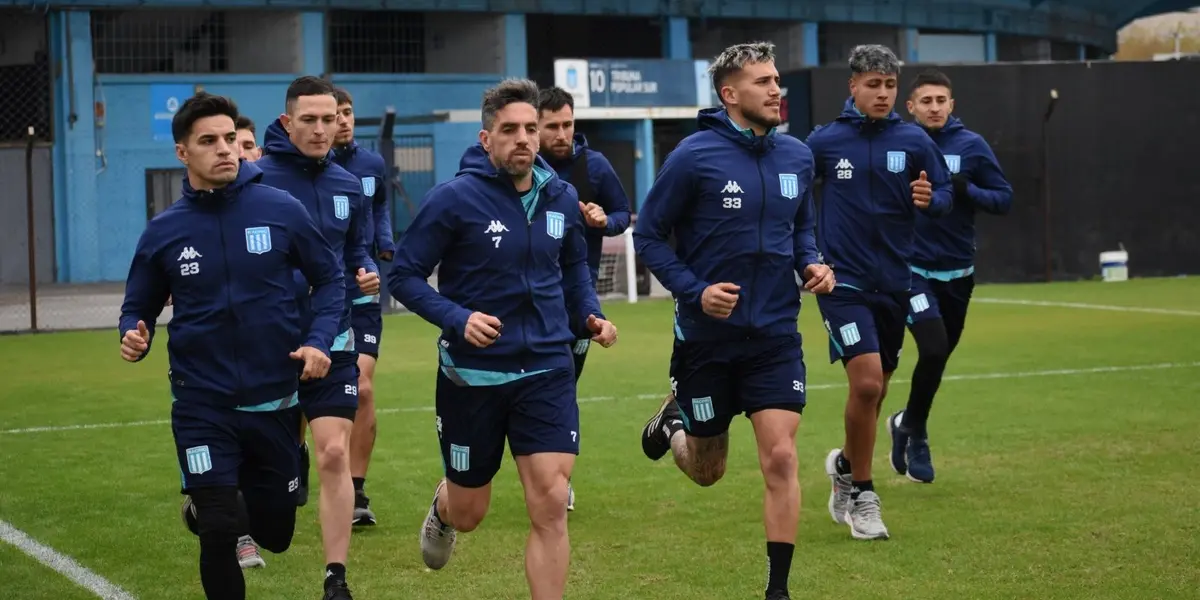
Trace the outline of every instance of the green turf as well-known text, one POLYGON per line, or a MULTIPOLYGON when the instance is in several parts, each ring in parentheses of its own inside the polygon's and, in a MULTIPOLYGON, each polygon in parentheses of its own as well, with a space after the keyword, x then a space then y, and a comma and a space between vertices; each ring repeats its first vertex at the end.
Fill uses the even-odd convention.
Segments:
MULTIPOLYGON (((825 338, 814 304, 808 299, 800 318, 809 356, 809 404, 798 440, 805 497, 791 585, 795 598, 1195 598, 1200 585, 1200 486, 1195 478, 1200 447, 1199 317, 978 302, 935 407, 930 427, 939 480, 929 487, 910 483, 887 470, 885 444, 876 449, 876 477, 891 541, 853 542, 846 527, 833 525, 825 509, 828 491, 821 460, 841 440, 845 389, 840 367, 828 364, 825 338), (1036 372, 1153 366, 1157 368, 1050 374, 1036 372)), ((0 517, 145 600, 201 599, 196 562, 198 544, 179 522, 178 474, 169 427, 162 424, 18 433, 22 428, 163 420, 169 413, 163 344, 141 365, 121 362, 114 330, 0 338, 0 360, 6 367, 0 398, 0 517)), ((661 301, 605 306, 622 335, 617 348, 593 350, 580 390, 583 451, 574 474, 579 509, 569 517, 573 548, 568 599, 761 599, 765 548, 760 515, 762 487, 747 421, 735 421, 728 474, 717 486, 701 490, 665 460, 652 464, 641 455, 637 435, 666 389, 672 307, 661 301)), ((380 415, 378 444, 367 487, 381 525, 354 536, 349 575, 357 599, 513 599, 527 597, 521 562, 527 523, 512 461, 498 474, 491 512, 478 531, 461 536, 454 560, 441 572, 427 572, 420 559, 416 536, 440 470, 431 400, 434 378, 434 329, 413 316, 388 317, 377 383, 379 406, 403 409, 380 415)), ((1200 311, 1200 280, 1194 279, 980 287, 977 297, 1200 311)), ((267 569, 246 572, 251 599, 318 599, 323 566, 315 502, 302 509, 294 546, 285 555, 266 555, 267 569)), ((18 599, 88 598, 67 580, 0 542, 0 577, 18 599)), ((915 354, 910 338, 886 411, 903 405, 915 354)))

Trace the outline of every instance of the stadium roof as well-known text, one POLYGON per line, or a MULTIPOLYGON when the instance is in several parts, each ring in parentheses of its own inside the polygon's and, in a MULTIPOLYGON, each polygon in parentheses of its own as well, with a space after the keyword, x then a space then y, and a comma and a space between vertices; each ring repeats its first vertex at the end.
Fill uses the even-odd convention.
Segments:
MULTIPOLYGON (((1057 0, 1055 4, 1080 8, 1113 16, 1118 26, 1122 26, 1133 20, 1146 16, 1177 11, 1186 11, 1200 5, 1200 0, 1057 0)), ((1047 0, 1030 0, 1031 9, 1047 3, 1047 0)))

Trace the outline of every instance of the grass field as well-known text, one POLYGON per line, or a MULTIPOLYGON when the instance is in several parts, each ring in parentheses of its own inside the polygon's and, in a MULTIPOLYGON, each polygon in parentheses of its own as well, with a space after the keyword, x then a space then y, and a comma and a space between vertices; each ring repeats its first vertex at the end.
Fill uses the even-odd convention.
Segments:
MULTIPOLYGON (((909 483, 886 468, 886 442, 876 450, 876 481, 892 540, 873 543, 854 541, 828 518, 822 460, 828 450, 841 443, 845 388, 841 368, 827 362, 826 340, 814 302, 807 300, 800 319, 808 353, 809 402, 798 440, 804 495, 800 537, 792 573, 793 598, 1198 598, 1200 589, 1200 340, 1200 278, 981 287, 977 302, 934 409, 930 427, 938 482, 927 486, 909 483)), ((0 338, 0 518, 143 600, 201 599, 197 568, 198 542, 179 522, 178 472, 170 434, 164 345, 141 365, 120 361, 115 330, 0 338)), ((761 599, 765 548, 760 515, 762 486, 747 420, 735 421, 728 474, 714 488, 698 489, 666 459, 652 464, 640 453, 639 431, 667 387, 671 304, 661 301, 605 307, 623 334, 617 348, 593 350, 580 388, 583 450, 575 474, 579 509, 569 517, 573 551, 568 599, 761 599)), ((440 469, 432 409, 435 358, 432 328, 411 315, 388 318, 377 382, 380 415, 378 444, 367 487, 381 525, 353 536, 349 579, 357 599, 527 599, 521 557, 527 524, 512 461, 499 472, 491 513, 477 532, 461 536, 455 558, 445 570, 430 573, 421 562, 416 537, 440 469)), ((251 599, 318 599, 323 567, 315 502, 302 509, 295 543, 285 555, 265 554, 268 568, 246 572, 251 599)), ((81 600, 97 597, 10 545, 0 543, 0 577, 13 600, 81 600)), ((885 411, 905 402, 915 351, 909 340, 885 411)))

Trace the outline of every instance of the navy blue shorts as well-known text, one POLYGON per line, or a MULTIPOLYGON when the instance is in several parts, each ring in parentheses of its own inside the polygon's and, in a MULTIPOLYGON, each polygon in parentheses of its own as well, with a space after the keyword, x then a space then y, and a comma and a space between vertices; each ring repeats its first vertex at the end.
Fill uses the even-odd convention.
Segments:
POLYGON ((797 333, 784 336, 723 342, 696 342, 676 341, 670 361, 671 388, 680 409, 686 434, 696 437, 711 437, 725 433, 737 413, 749 415, 765 409, 781 409, 802 413, 806 403, 806 369, 803 359, 801 336, 797 333))
POLYGON ((299 391, 299 402, 305 416, 310 422, 320 417, 337 417, 354 421, 358 406, 358 389, 359 371, 357 363, 357 352, 330 352, 332 366, 327 376, 321 379, 300 382, 299 391))
POLYGON ((491 481, 501 466, 506 438, 511 452, 515 457, 543 453, 579 453, 579 419, 574 372, 570 369, 557 369, 496 386, 459 386, 439 369, 436 386, 436 422, 446 478, 456 485, 473 488, 482 487, 491 481))
POLYGON ((171 421, 181 475, 181 491, 186 494, 192 489, 210 487, 239 487, 247 498, 272 504, 294 503, 299 482, 300 460, 298 433, 300 425, 300 409, 296 407, 274 411, 252 412, 177 401, 172 404, 171 421))
POLYGON ((975 283, 972 275, 947 281, 926 278, 914 272, 912 279, 907 322, 911 324, 926 320, 943 319, 949 322, 961 323, 965 318, 975 283))
POLYGON ((378 360, 382 331, 382 305, 377 302, 361 304, 353 304, 351 311, 351 326, 356 336, 356 349, 358 353, 368 355, 378 360))
POLYGON ((844 286, 836 286, 832 293, 816 297, 830 340, 830 363, 840 360, 845 363, 858 355, 879 353, 884 373, 890 373, 896 370, 904 340, 909 302, 909 292, 868 292, 844 286))

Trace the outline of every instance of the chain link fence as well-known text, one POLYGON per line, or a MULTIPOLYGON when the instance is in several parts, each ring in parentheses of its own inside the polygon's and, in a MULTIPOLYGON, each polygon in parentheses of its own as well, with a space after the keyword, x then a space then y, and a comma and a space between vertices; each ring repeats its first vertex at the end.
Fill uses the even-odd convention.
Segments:
POLYGON ((0 76, 0 139, 0 145, 24 145, 28 129, 33 126, 36 141, 48 142, 52 140, 51 119, 51 77, 48 50, 48 24, 44 13, 0 9, 0 76))

